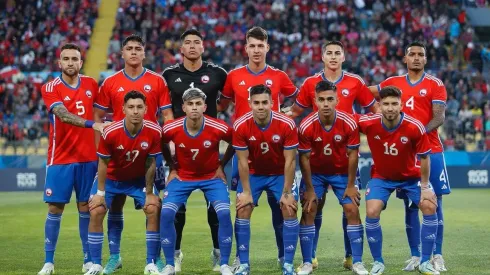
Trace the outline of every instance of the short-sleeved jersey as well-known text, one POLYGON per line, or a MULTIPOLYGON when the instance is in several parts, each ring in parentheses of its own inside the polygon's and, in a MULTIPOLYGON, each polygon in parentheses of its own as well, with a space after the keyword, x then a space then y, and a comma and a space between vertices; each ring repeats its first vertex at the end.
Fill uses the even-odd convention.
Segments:
MULTIPOLYGON (((365 83, 358 75, 342 71, 340 78, 334 82, 337 88, 337 94, 339 101, 336 109, 352 115, 354 111, 353 105, 356 101, 364 108, 370 108, 376 101, 374 97, 365 83)), ((316 112, 318 109, 315 103, 315 88, 318 83, 323 80, 327 80, 323 71, 322 71, 306 79, 300 88, 300 90, 296 99, 296 104, 303 108, 311 108, 316 112)))
POLYGON ((175 154, 177 165, 177 173, 182 180, 207 180, 212 178, 220 164, 219 155, 219 145, 221 140, 231 143, 232 139, 232 129, 222 121, 205 115, 203 121, 200 131, 193 137, 188 133, 186 125, 187 118, 183 117, 173 121, 168 122, 163 128, 163 143, 175 142, 175 154))
MULTIPOLYGON (((411 83, 408 77, 408 74, 399 76, 391 77, 382 82, 378 86, 378 91, 387 86, 394 86, 398 88, 402 91, 403 112, 419 120, 423 125, 427 125, 432 118, 433 118, 432 109, 433 104, 446 104, 447 98, 447 93, 443 82, 430 74, 424 73, 420 80, 415 83, 411 83)), ((433 130, 427 134, 432 147, 432 153, 438 153, 443 152, 443 146, 439 137, 437 130, 433 130)))
POLYGON ((314 112, 307 116, 301 123, 299 127, 299 143, 298 152, 311 152, 310 159, 311 173, 332 175, 339 174, 344 175, 348 175, 348 160, 347 149, 357 149, 360 144, 359 132, 356 121, 353 116, 341 111, 336 111, 333 125, 327 130, 319 117, 318 112, 314 112))
POLYGON ((47 165, 53 165, 88 162, 97 160, 94 133, 94 129, 79 127, 63 122, 51 112, 56 105, 62 105, 71 113, 87 120, 93 120, 93 103, 97 96, 98 85, 96 81, 90 77, 79 75, 79 81, 77 87, 74 88, 65 83, 60 76, 42 86, 41 92, 44 102, 49 112, 50 129, 49 138, 49 144, 47 156, 47 165))
POLYGON ((116 181, 129 181, 145 177, 146 169, 146 160, 150 157, 155 157, 161 153, 161 149, 160 144, 162 133, 161 129, 159 125, 150 121, 143 120, 143 126, 139 132, 134 136, 129 133, 125 125, 125 120, 121 120, 116 122, 105 128, 101 136, 97 154, 101 158, 110 158, 107 170, 107 178, 116 181))
POLYGON ((237 150, 249 150, 249 169, 251 174, 262 175, 283 175, 285 162, 284 154, 284 150, 290 150, 298 147, 298 136, 294 121, 288 117, 280 113, 272 111, 269 125, 264 128, 259 127, 253 119, 252 111, 239 118, 234 122, 233 147, 237 150))
POLYGON ((106 78, 100 87, 98 96, 94 106, 105 111, 113 110, 113 119, 116 121, 124 119, 123 109, 124 101, 124 97, 129 91, 134 90, 141 92, 146 96, 147 112, 144 117, 145 119, 157 123, 157 112, 171 107, 170 97, 167 85, 162 76, 148 69, 144 68, 140 76, 133 79, 126 74, 124 70, 122 70, 106 78))
POLYGON ((430 153, 431 147, 424 127, 421 122, 408 115, 401 113, 401 119, 399 123, 395 128, 388 130, 382 122, 382 114, 377 114, 360 116, 358 124, 360 132, 366 135, 373 159, 375 168, 372 172, 372 177, 394 181, 402 181, 410 179, 420 178, 420 167, 418 161, 417 156, 426 155, 430 153))
POLYGON ((229 72, 225 85, 222 92, 222 97, 230 99, 235 103, 235 118, 238 118, 251 111, 248 103, 250 90, 255 85, 263 84, 267 86, 271 89, 273 102, 272 110, 278 112, 280 107, 280 94, 282 94, 286 97, 292 97, 297 93, 297 89, 286 73, 280 70, 267 65, 263 70, 257 73, 252 72, 247 65, 233 70, 229 72))
POLYGON ((185 116, 185 114, 182 108, 183 103, 182 96, 187 89, 194 87, 201 89, 207 96, 206 101, 207 106, 205 114, 211 117, 217 118, 217 100, 219 95, 223 89, 227 76, 227 72, 222 68, 212 63, 203 61, 202 66, 197 70, 192 72, 188 70, 181 64, 176 64, 165 69, 162 74, 167 83, 170 93, 174 118, 179 118, 185 116))

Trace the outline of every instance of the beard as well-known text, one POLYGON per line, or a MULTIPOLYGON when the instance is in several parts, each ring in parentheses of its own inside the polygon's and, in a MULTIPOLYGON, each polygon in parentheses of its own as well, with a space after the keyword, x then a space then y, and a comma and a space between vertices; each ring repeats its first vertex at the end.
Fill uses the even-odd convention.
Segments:
POLYGON ((71 77, 75 76, 79 74, 79 71, 74 68, 70 69, 64 69, 62 70, 63 74, 67 75, 67 76, 71 77))

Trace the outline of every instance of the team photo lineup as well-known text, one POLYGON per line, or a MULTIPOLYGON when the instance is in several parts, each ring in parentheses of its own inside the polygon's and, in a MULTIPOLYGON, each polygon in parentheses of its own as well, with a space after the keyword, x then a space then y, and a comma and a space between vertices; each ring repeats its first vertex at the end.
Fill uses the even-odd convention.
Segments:
POLYGON ((123 209, 127 200, 146 215, 146 265, 141 267, 146 275, 172 275, 186 270, 181 245, 187 211, 186 204, 193 191, 202 190, 213 245, 210 271, 238 275, 256 274, 250 256, 252 242, 258 242, 251 229, 252 213, 264 192, 270 212, 277 249, 278 268, 269 272, 287 275, 330 274, 319 266, 317 250, 322 224, 322 215, 327 193, 334 194, 343 210, 342 223, 345 258, 337 264, 353 274, 373 275, 386 274, 385 265, 429 275, 447 272, 442 250, 444 229, 442 197, 451 193, 438 127, 444 124, 447 94, 444 82, 424 71, 428 55, 425 42, 415 41, 403 46, 406 74, 391 77, 369 87, 361 77, 341 69, 347 54, 341 41, 328 41, 320 47, 323 70, 307 78, 299 88, 284 71, 266 64, 269 48, 267 31, 257 25, 246 31, 244 44, 248 59, 245 65, 228 71, 202 58, 205 38, 198 29, 188 29, 180 35, 180 51, 184 61, 167 68, 160 74, 144 67, 146 42, 136 33, 125 37, 120 48, 125 68, 106 78, 100 86, 93 78, 80 74, 83 63, 81 48, 75 43, 61 44, 58 64, 62 75, 42 86, 42 97, 51 117, 44 197, 48 210, 44 233, 45 262, 38 275, 55 274, 54 261, 63 212, 74 191, 79 213, 79 232, 84 256, 80 275, 124 274, 121 241, 124 224, 123 209), (405 204, 406 236, 408 243, 407 263, 402 264, 383 261, 383 236, 380 220, 383 209, 389 211, 388 201, 392 193, 405 204), (361 183, 358 165, 361 135, 365 135, 374 163, 370 168, 371 180, 361 183), (232 126, 217 117, 231 105, 234 109, 232 126), (109 245, 109 256, 102 253, 105 239, 109 245), (293 261, 299 244, 301 262, 293 261), (232 163, 232 174, 225 174, 224 167, 232 163), (365 239, 371 255, 363 255, 365 239), (362 107, 363 114, 355 112, 355 103, 362 107), (295 176, 298 164, 302 176, 295 176), (365 205, 365 212, 360 210, 361 203, 365 205))

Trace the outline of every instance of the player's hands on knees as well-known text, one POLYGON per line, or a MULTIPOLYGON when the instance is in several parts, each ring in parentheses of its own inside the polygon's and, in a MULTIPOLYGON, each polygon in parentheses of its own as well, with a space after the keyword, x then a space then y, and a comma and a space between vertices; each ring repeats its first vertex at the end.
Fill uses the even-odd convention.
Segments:
POLYGON ((100 206, 107 208, 104 196, 101 196, 96 194, 90 199, 89 204, 89 211, 91 211, 100 206))
POLYGON ((215 175, 214 175, 213 179, 218 179, 216 178, 222 179, 225 184, 227 180, 226 177, 226 175, 222 166, 220 165, 216 171, 215 175))
POLYGON ((314 190, 310 190, 312 191, 308 191, 304 192, 303 197, 303 211, 307 213, 309 213, 311 212, 311 208, 313 205, 318 203, 318 199, 314 190))
POLYGON ((432 203, 437 207, 437 198, 434 192, 432 187, 430 185, 427 187, 422 186, 421 189, 421 197, 420 201, 421 203, 425 200, 427 200, 432 203))
POLYGON ((102 133, 104 128, 112 124, 112 122, 106 122, 102 123, 96 122, 92 125, 92 127, 94 130, 99 132, 102 133))
POLYGON ((177 170, 173 169, 172 169, 169 174, 166 182, 168 186, 168 184, 174 179, 178 179, 177 180, 181 181, 181 180, 177 173, 177 170))
POLYGON ((287 208, 286 209, 290 216, 296 215, 295 214, 298 208, 297 202, 293 195, 290 192, 286 192, 282 194, 280 201, 280 205, 281 209, 287 208))
POLYGON ((354 204, 358 206, 360 205, 360 201, 361 197, 360 193, 357 187, 355 186, 347 186, 342 199, 344 199, 347 197, 349 197, 354 204))
POLYGON ((237 212, 238 210, 248 206, 252 206, 253 208, 253 200, 252 195, 248 192, 243 192, 239 194, 236 199, 236 208, 237 212))
POLYGON ((158 208, 160 207, 161 200, 160 199, 158 196, 152 193, 150 194, 146 194, 145 204, 143 208, 146 212, 148 206, 152 205, 158 208))

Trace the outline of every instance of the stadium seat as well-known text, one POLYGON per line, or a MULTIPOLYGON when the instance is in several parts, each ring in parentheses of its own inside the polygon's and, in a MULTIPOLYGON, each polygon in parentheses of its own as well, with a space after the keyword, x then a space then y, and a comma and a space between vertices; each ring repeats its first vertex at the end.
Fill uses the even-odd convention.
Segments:
POLYGON ((18 155, 25 155, 26 151, 27 150, 23 147, 17 147, 15 151, 15 154, 18 155))
POLYGON ((25 154, 28 155, 32 155, 36 154, 36 148, 33 146, 29 146, 26 151, 25 154))
POLYGON ((47 147, 48 145, 48 138, 46 137, 42 137, 40 140, 40 146, 43 147, 47 147))
POLYGON ((15 148, 12 146, 7 146, 4 152, 4 155, 15 155, 15 148))
POLYGON ((469 152, 473 152, 477 150, 477 143, 475 142, 467 142, 466 145, 466 151, 469 152))
POLYGON ((37 153, 39 155, 46 155, 47 153, 47 147, 40 147, 42 148, 38 148, 37 153))
POLYGON ((0 137, 0 147, 3 147, 4 143, 5 145, 6 139, 7 138, 1 137, 0 137))

